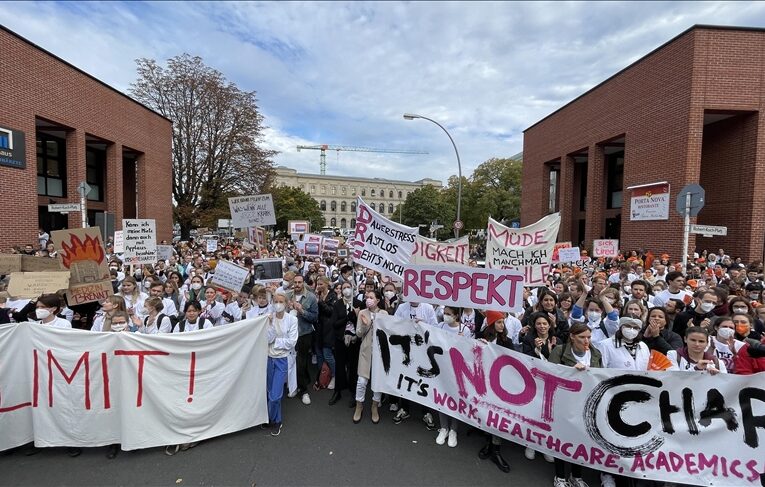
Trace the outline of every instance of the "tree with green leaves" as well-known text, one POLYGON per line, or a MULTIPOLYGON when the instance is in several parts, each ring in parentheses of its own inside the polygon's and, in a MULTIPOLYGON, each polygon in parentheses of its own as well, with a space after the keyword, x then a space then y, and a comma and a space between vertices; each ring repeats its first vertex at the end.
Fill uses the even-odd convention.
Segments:
POLYGON ((318 203, 311 195, 296 187, 280 186, 270 188, 273 199, 276 216, 276 232, 288 233, 288 221, 293 220, 309 220, 312 229, 318 230, 325 226, 325 219, 318 203))
POLYGON ((161 66, 153 59, 137 59, 138 80, 131 84, 130 93, 133 97, 173 121, 172 155, 173 169, 172 190, 175 220, 181 226, 181 239, 187 239, 191 229, 203 219, 210 220, 209 214, 227 214, 227 196, 257 194, 274 178, 271 158, 276 152, 262 148, 263 118, 259 112, 255 92, 244 91, 226 79, 222 73, 204 64, 201 58, 184 54, 168 59, 166 66, 161 66))
MULTIPOLYGON (((416 227, 421 224, 425 224, 429 227, 432 221, 437 220, 446 227, 445 221, 449 220, 453 222, 454 218, 454 214, 450 212, 449 205, 446 204, 441 190, 435 186, 429 185, 425 185, 415 190, 408 194, 402 209, 403 217, 403 224, 414 227, 416 227)), ((428 230, 426 226, 426 229, 420 233, 427 234, 428 230)))
MULTIPOLYGON (((484 228, 489 216, 499 221, 505 219, 509 220, 520 217, 521 180, 522 164, 521 160, 506 158, 492 158, 479 165, 474 171, 471 177, 471 187, 475 200, 468 206, 470 213, 471 222, 483 221, 482 225, 476 227, 484 228)), ((465 208, 464 199, 464 185, 463 188, 463 208, 465 208)))

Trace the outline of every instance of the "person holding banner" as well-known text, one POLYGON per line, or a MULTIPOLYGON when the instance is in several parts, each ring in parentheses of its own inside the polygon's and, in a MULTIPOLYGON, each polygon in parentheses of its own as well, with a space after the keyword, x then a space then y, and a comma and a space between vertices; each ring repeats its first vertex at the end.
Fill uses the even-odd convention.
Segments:
POLYGON ((699 326, 692 326, 687 329, 685 337, 685 346, 675 351, 668 352, 667 356, 677 368, 672 370, 690 371, 709 372, 712 376, 721 373, 728 373, 724 363, 720 361, 714 354, 706 350, 708 345, 709 337, 709 333, 707 329, 699 326))
MULTIPOLYGON (((457 419, 443 413, 438 412, 440 428, 436 440, 436 444, 441 445, 448 441, 448 446, 452 448, 457 447, 457 436, 460 423, 457 419)), ((459 319, 461 312, 460 308, 452 306, 445 306, 443 314, 444 321, 439 324, 439 328, 446 331, 470 338, 472 338, 472 333, 469 328, 461 323, 459 319)))
POLYGON ((43 294, 37 299, 35 307, 35 317, 42 325, 51 326, 57 328, 68 329, 72 329, 72 324, 65 319, 58 316, 62 309, 62 299, 56 294, 43 294))
MULTIPOLYGON (((362 417, 367 386, 371 377, 373 332, 374 328, 373 324, 377 314, 388 315, 386 311, 380 307, 382 296, 379 291, 370 291, 365 294, 365 308, 359 312, 356 327, 356 334, 361 341, 358 366, 358 376, 356 390, 356 405, 353 417, 353 423, 359 423, 362 417)), ((382 394, 373 390, 371 409, 371 421, 376 424, 380 422, 379 407, 382 394)))
POLYGON ((143 306, 144 302, 148 296, 139 290, 136 279, 132 276, 126 276, 121 285, 121 290, 118 295, 122 296, 125 301, 126 309, 130 316, 137 314, 141 315, 143 312, 143 306))
POLYGON ((274 298, 273 308, 274 312, 270 314, 267 332, 269 346, 268 351, 267 379, 268 411, 269 423, 272 427, 271 436, 278 436, 282 429, 282 422, 281 403, 287 378, 288 366, 288 355, 294 348, 298 339, 298 321, 296 317, 286 312, 288 299, 284 294, 276 294, 274 298))
POLYGON ((555 293, 546 288, 539 288, 538 299, 535 309, 535 313, 525 317, 522 323, 524 326, 521 333, 521 340, 534 325, 534 321, 530 318, 537 313, 544 313, 549 316, 549 320, 552 324, 551 328, 553 334, 557 336, 559 342, 564 343, 567 341, 569 325, 565 316, 558 308, 558 300, 555 293))
POLYGON ((134 315, 132 319, 134 323, 138 326, 138 333, 148 334, 167 333, 171 333, 173 326, 170 317, 162 313, 164 306, 162 299, 159 297, 151 296, 144 303, 145 311, 145 316, 142 320, 134 315))
MULTIPOLYGON (((586 371, 592 368, 602 368, 602 357, 600 351, 591 345, 592 331, 585 323, 574 323, 569 330, 569 342, 553 349, 549 357, 549 362, 575 368, 580 371, 586 371)), ((588 487, 582 477, 582 465, 570 463, 554 457, 555 474, 553 487, 588 487), (571 476, 566 481, 566 465, 570 465, 571 476)))
POLYGON ((643 323, 639 318, 621 317, 618 322, 619 327, 614 336, 600 342, 594 342, 602 354, 604 368, 644 371, 648 370, 648 364, 650 356, 650 350, 643 341, 642 334, 643 323))
POLYGON ((251 319, 264 314, 271 314, 273 311, 272 304, 269 304, 268 293, 267 288, 260 285, 256 285, 251 292, 252 302, 251 306, 245 312, 246 319, 251 319))
POLYGON ((223 323, 222 318, 223 313, 225 310, 225 305, 217 300, 217 292, 215 288, 211 286, 205 288, 204 294, 205 300, 201 303, 202 305, 201 317, 213 322, 213 326, 218 326, 223 323))
POLYGON ((189 331, 212 328, 213 326, 212 322, 200 316, 202 309, 202 305, 197 301, 190 301, 185 304, 184 311, 185 317, 178 322, 173 328, 173 333, 179 333, 189 331))

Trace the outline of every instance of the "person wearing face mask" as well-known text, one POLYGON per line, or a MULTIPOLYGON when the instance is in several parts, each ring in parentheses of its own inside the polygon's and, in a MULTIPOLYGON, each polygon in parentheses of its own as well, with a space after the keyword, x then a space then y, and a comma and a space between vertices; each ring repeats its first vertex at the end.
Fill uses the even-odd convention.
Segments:
POLYGON ((760 337, 753 329, 753 319, 751 315, 747 313, 734 312, 731 318, 734 325, 735 333, 734 335, 736 339, 743 341, 750 344, 755 345, 760 342, 760 337))
MULTIPOLYGON (((361 342, 357 372, 358 376, 356 390, 356 405, 352 419, 354 423, 359 423, 362 417, 367 387, 371 377, 373 332, 375 316, 389 314, 379 306, 382 304, 382 295, 378 290, 365 294, 365 309, 359 312, 356 327, 356 333, 361 342)), ((371 421, 376 424, 380 422, 379 408, 382 392, 372 390, 371 421)))
POLYGON ((344 281, 341 285, 341 298, 334 301, 333 307, 334 323, 333 327, 334 333, 335 377, 335 388, 329 401, 329 405, 335 405, 342 397, 342 391, 346 389, 352 396, 350 407, 356 407, 355 394, 356 386, 360 343, 356 334, 357 313, 354 304, 352 282, 344 281))
POLYGON ((116 261, 112 261, 109 265, 109 270, 112 271, 116 271, 116 274, 117 282, 121 284, 121 283, 125 278, 126 276, 124 272, 122 272, 120 263, 116 261))
POLYGON ((735 327, 731 317, 724 316, 722 317, 716 317, 712 325, 714 331, 714 335, 709 337, 707 351, 715 356, 721 362, 722 362, 729 373, 735 373, 735 357, 746 343, 735 338, 735 327))
MULTIPOLYGON (((101 331, 106 332, 112 330, 111 323, 114 313, 118 311, 127 313, 127 311, 124 300, 121 296, 114 295, 105 299, 101 304, 101 310, 96 315, 90 331, 101 331)), ((129 321, 131 320, 126 320, 126 328, 129 321)))
POLYGON ((271 435, 278 436, 282 429, 281 402, 285 384, 287 380, 288 355, 294 349, 298 339, 298 322, 296 317, 286 313, 288 298, 283 294, 277 294, 274 298, 273 308, 274 312, 270 314, 267 331, 269 348, 268 352, 267 379, 269 424, 272 428, 271 435))
POLYGON ((618 369, 643 371, 647 370, 650 352, 647 346, 642 340, 641 332, 643 325, 641 320, 629 317, 623 317, 619 319, 619 327, 614 336, 608 339, 595 343, 603 357, 604 367, 618 369))
POLYGON ((615 334, 619 326, 618 321, 618 312, 612 307, 613 298, 606 295, 607 289, 599 297, 589 298, 583 293, 573 307, 569 319, 569 325, 580 322, 584 322, 589 326, 592 331, 592 339, 594 344, 607 339, 615 334))
POLYGON ((716 293, 710 290, 697 291, 694 298, 696 305, 692 310, 688 310, 678 314, 675 319, 673 325, 673 331, 681 336, 685 336, 686 329, 692 326, 699 326, 708 330, 711 330, 711 320, 715 317, 714 310, 718 303, 718 297, 716 293))
POLYGON ((188 288, 184 293, 184 302, 195 301, 201 301, 204 297, 204 281, 202 277, 197 275, 191 276, 190 282, 188 288))
POLYGON ((386 311, 390 314, 395 314, 395 313, 400 303, 400 301, 396 291, 395 283, 390 282, 385 284, 383 291, 384 303, 386 311))
POLYGON ((65 329, 71 329, 72 325, 70 322, 63 318, 58 317, 57 315, 60 311, 62 306, 61 299, 57 294, 43 294, 37 299, 35 307, 35 317, 42 325, 65 329))

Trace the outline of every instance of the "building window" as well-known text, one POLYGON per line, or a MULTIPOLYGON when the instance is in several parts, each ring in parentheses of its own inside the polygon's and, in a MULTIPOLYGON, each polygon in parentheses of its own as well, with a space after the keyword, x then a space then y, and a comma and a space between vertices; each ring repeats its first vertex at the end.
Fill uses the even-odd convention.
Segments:
POLYGON ((91 201, 104 201, 104 194, 103 190, 105 186, 104 169, 106 166, 106 152, 88 147, 86 150, 86 182, 92 188, 86 198, 91 201))
POLYGON ((608 193, 607 208, 612 209, 622 208, 623 174, 624 176, 624 152, 621 151, 607 156, 607 165, 608 169, 607 188, 608 193))
POLYGON ((66 149, 64 140, 45 134, 38 133, 36 142, 37 144, 37 184, 38 194, 47 196, 58 197, 66 197, 66 149))
POLYGON ((393 204, 389 204, 388 207, 388 211, 391 215, 394 211, 394 207, 393 204))
POLYGON ((352 187, 351 191, 351 195, 354 196, 358 195, 357 194, 357 190, 356 187, 352 187))
POLYGON ((375 189, 373 188, 372 188, 370 193, 371 197, 375 197, 376 193, 375 189))
POLYGON ((326 185, 321 185, 321 194, 326 194, 327 188, 326 190, 326 185))
POLYGON ((370 206, 372 210, 376 210, 376 206, 375 203, 371 203, 370 206))
POLYGON ((332 217, 330 221, 330 226, 335 227, 337 223, 337 222, 336 218, 332 217))
POLYGON ((385 198, 385 191, 386 190, 382 189, 380 191, 380 198, 383 199, 385 198))
POLYGON ((367 189, 363 188, 361 190, 361 196, 364 197, 366 196, 366 190, 367 189))
POLYGON ((398 191, 398 198, 401 199, 402 199, 402 191, 398 191))
POLYGON ((548 210, 549 214, 558 211, 558 192, 559 184, 560 168, 551 168, 549 174, 549 189, 548 210))
POLYGON ((394 196, 393 190, 390 190, 389 193, 389 197, 391 200, 394 196))
POLYGON ((315 194, 316 192, 316 188, 314 184, 313 184, 310 186, 311 194, 315 194))
POLYGON ((356 211, 356 203, 354 200, 350 205, 350 211, 355 213, 356 211))
POLYGON ((346 187, 344 186, 342 187, 341 188, 341 193, 344 197, 346 194, 346 187))
POLYGON ((350 222, 350 228, 355 228, 356 224, 356 222, 355 218, 352 218, 350 222))
POLYGON ((332 195, 336 195, 337 190, 336 186, 332 186, 331 189, 332 195))
POLYGON ((330 203, 330 207, 331 211, 336 211, 337 209, 337 204, 335 200, 332 200, 330 203))
POLYGON ((379 213, 384 214, 385 210, 385 206, 384 203, 380 203, 379 208, 379 213))
POLYGON ((321 200, 320 203, 320 207, 321 211, 326 211, 326 202, 325 200, 321 200))
POLYGON ((347 210, 347 205, 346 201, 342 201, 340 207, 342 212, 346 212, 347 210))
POLYGON ((346 228, 347 220, 345 218, 341 218, 340 223, 340 228, 344 229, 346 228))

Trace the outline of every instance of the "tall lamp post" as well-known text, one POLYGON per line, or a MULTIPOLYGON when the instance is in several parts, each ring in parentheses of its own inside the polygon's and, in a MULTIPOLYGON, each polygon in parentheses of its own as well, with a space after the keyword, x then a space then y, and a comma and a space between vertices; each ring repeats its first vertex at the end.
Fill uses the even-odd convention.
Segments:
POLYGON ((458 184, 457 207, 457 212, 455 225, 454 230, 455 238, 458 238, 460 229, 458 227, 461 223, 461 202, 462 182, 461 163, 459 153, 456 144, 446 128, 436 121, 430 118, 420 115, 408 113, 403 114, 403 118, 407 120, 420 119, 425 119, 435 124, 445 132, 452 144, 456 155, 458 167, 458 184))

